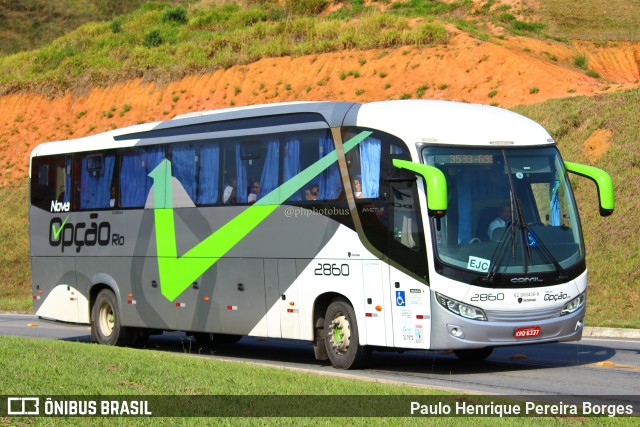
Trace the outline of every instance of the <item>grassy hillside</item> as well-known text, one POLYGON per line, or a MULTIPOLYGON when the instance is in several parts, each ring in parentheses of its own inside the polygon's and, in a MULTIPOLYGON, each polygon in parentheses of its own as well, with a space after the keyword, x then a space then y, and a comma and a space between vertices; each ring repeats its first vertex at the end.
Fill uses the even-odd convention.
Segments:
POLYGON ((580 2, 578 7, 574 0, 539 0, 540 6, 538 13, 539 19, 547 24, 546 31, 551 34, 565 38, 599 41, 616 41, 623 40, 636 41, 640 40, 640 3, 636 0, 592 0, 580 2))
MULTIPOLYGON (((148 3, 133 12, 105 22, 89 23, 35 51, 0 58, 0 94, 28 89, 55 95, 82 86, 100 85, 141 77, 154 80, 174 80, 184 76, 256 61, 266 57, 295 56, 352 49, 389 48, 408 45, 421 46, 446 43, 449 34, 444 25, 452 25, 482 40, 494 38, 498 41, 507 34, 523 35, 543 38, 550 37, 545 31, 547 26, 536 14, 537 10, 493 0, 478 2, 467 0, 446 1, 384 0, 365 2, 361 0, 341 1, 315 0, 294 1, 290 0, 232 1, 203 1, 182 7, 163 3, 148 3)), ((557 29, 554 38, 562 39, 563 32, 557 29)))
MULTIPOLYGON (((150 0, 31 0, 27 1, 5 0, 0 0, 0 54, 13 54, 19 52, 38 48, 71 31, 88 22, 109 20, 138 8, 150 0)), ((186 3, 186 0, 170 0, 169 3, 186 3)))

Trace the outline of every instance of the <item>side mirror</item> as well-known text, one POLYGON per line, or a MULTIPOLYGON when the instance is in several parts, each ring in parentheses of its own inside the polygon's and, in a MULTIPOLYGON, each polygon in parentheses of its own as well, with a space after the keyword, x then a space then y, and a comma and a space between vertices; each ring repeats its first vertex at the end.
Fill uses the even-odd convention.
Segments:
POLYGON ((567 171, 587 178, 593 181, 596 185, 598 193, 599 203, 599 211, 601 216, 610 216, 613 212, 615 203, 614 200, 614 193, 613 182, 608 173, 603 170, 590 166, 565 161, 564 163, 567 171))
POLYGON ((445 215, 448 207, 447 184, 444 174, 437 168, 429 165, 397 159, 391 161, 396 168, 409 170, 423 177, 426 186, 428 215, 434 217, 441 217, 445 215))

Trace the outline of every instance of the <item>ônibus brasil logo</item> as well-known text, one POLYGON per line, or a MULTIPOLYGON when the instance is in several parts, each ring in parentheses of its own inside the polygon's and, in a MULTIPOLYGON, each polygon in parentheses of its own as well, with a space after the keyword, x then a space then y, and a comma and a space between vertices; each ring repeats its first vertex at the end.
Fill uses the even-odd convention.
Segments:
POLYGON ((53 247, 61 247, 61 252, 65 252, 65 248, 75 247, 75 252, 79 253, 83 247, 104 246, 112 245, 117 246, 123 246, 125 241, 124 236, 116 233, 111 234, 111 224, 107 221, 98 222, 98 213, 90 213, 90 223, 83 222, 79 222, 75 224, 69 222, 69 214, 65 218, 55 217, 51 219, 49 227, 49 244, 53 247))

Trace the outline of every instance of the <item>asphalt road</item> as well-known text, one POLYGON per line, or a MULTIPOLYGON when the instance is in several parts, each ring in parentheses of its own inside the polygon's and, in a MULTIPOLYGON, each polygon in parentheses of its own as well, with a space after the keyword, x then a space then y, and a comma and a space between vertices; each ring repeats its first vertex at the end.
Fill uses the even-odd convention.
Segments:
MULTIPOLYGON (((633 402, 635 408, 640 408, 640 340, 588 338, 576 343, 561 343, 502 348, 497 348, 489 358, 481 363, 472 365, 458 360, 452 353, 439 351, 375 352, 368 367, 357 371, 339 371, 328 364, 314 360, 311 343, 290 340, 244 337, 239 343, 207 352, 199 348, 195 342, 181 333, 166 333, 161 336, 151 337, 146 347, 162 351, 186 353, 207 357, 285 367, 319 373, 401 383, 424 387, 486 394, 563 396, 567 395, 622 396, 622 402, 633 402)), ((0 334, 36 338, 89 342, 89 327, 46 322, 29 315, 0 314, 0 334)))

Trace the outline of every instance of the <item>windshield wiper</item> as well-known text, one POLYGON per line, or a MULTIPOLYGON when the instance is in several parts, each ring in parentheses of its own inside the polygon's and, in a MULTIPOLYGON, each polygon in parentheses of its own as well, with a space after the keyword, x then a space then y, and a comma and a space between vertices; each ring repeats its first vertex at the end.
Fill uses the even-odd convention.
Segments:
POLYGON ((539 252, 544 262, 548 264, 552 264, 558 273, 558 280, 566 280, 568 277, 566 270, 564 270, 553 254, 544 243, 542 239, 539 236, 532 228, 529 224, 524 224, 524 228, 528 234, 527 238, 528 238, 527 246, 530 248, 532 247, 538 249, 539 252), (534 242, 529 241, 529 233, 533 238, 534 242))
MULTIPOLYGON (((526 231, 525 232, 526 225, 524 221, 523 214, 516 193, 516 187, 513 179, 509 160, 506 151, 502 150, 503 157, 510 188, 510 204, 511 218, 509 230, 511 237, 511 246, 512 258, 515 258, 516 240, 516 231, 520 232, 523 268, 525 274, 528 273, 528 262, 531 257, 530 247, 528 243, 526 231)), ((507 239, 503 239, 500 243, 490 261, 491 266, 488 274, 484 279, 486 282, 493 283, 497 271, 504 257, 504 243, 507 239), (494 265, 493 261, 498 253, 502 252, 494 265)))
MULTIPOLYGON (((490 267, 487 275, 482 278, 484 282, 492 284, 495 280, 495 275, 504 258, 507 247, 508 236, 511 236, 511 241, 513 242, 515 235, 515 230, 512 222, 511 226, 504 229, 500 238, 498 245, 492 255, 489 262, 490 267)), ((512 243, 512 256, 515 256, 515 247, 512 243)))

